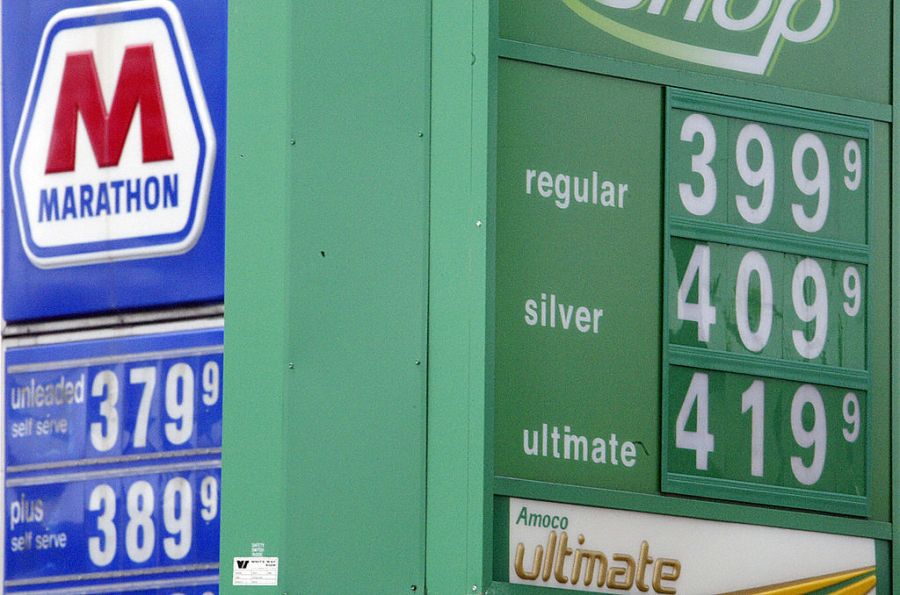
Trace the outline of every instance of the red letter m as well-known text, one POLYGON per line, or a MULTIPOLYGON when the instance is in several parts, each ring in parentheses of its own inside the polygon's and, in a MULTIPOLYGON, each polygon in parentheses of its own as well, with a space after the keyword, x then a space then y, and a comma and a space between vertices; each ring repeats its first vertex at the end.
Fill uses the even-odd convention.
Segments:
POLYGON ((67 54, 49 148, 46 174, 74 171, 78 112, 81 113, 98 166, 105 167, 118 165, 132 120, 139 104, 142 135, 143 163, 173 159, 153 46, 148 44, 128 47, 125 52, 111 107, 108 113, 103 99, 93 52, 80 52, 67 54))

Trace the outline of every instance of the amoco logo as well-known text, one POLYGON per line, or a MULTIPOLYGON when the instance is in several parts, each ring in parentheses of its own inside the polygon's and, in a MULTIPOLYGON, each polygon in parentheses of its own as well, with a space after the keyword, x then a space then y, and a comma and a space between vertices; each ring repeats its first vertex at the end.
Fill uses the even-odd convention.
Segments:
POLYGON ((23 246, 33 264, 44 268, 179 254, 191 249, 203 231, 215 154, 215 136, 187 36, 177 8, 167 0, 138 0, 70 9, 59 12, 46 24, 12 154, 10 173, 23 246))
POLYGON ((659 54, 698 64, 758 75, 766 74, 774 64, 784 43, 802 44, 816 41, 827 34, 837 18, 839 0, 759 0, 738 3, 734 0, 562 0, 568 7, 585 20, 609 34, 628 43, 659 54), (690 43, 623 24, 620 19, 624 11, 638 12, 646 20, 648 29, 657 30, 665 23, 666 29, 696 40, 698 25, 710 17, 723 35, 715 36, 729 40, 715 44, 721 47, 709 47, 705 44, 690 43), (747 47, 752 42, 752 51, 735 51, 734 47, 747 47), (738 4, 745 11, 736 15, 734 6, 738 4))

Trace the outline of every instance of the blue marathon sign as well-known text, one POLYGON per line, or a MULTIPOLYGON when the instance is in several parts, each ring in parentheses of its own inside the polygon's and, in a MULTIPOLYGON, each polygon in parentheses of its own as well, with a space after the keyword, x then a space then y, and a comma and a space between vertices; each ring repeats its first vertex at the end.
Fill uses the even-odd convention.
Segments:
POLYGON ((51 0, 40 2, 3 2, 3 132, 5 209, 3 315, 10 322, 220 301, 223 297, 224 243, 224 165, 227 33, 226 0, 138 0, 115 3, 51 0))
POLYGON ((127 331, 100 331, 67 342, 34 345, 27 338, 8 344, 5 354, 5 402, 6 484, 4 593, 214 593, 218 573, 221 464, 223 330, 182 323, 177 329, 138 335, 127 331))

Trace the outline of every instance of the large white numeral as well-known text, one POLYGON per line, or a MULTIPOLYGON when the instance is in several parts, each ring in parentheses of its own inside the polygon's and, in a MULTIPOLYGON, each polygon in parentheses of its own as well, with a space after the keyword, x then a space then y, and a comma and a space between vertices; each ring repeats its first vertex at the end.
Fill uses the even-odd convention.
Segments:
POLYGON ((165 432, 167 440, 174 445, 182 445, 190 439, 193 429, 194 407, 194 374, 192 368, 186 363, 176 363, 168 371, 166 380, 165 399, 165 407, 168 417, 175 421, 165 423, 165 432))
POLYGON ((843 419, 851 428, 843 428, 842 432, 846 441, 853 444, 859 437, 861 425, 861 412, 859 400, 855 393, 850 392, 845 395, 842 407, 843 419))
POLYGON ((848 190, 855 191, 860 187, 862 179, 862 158, 860 146, 858 142, 854 140, 849 140, 844 147, 844 161, 845 167, 849 175, 844 176, 843 180, 845 185, 848 190))
POLYGON ((701 137, 703 144, 701 152, 692 156, 692 172, 700 175, 703 181, 703 190, 699 195, 695 194, 690 183, 679 183, 679 195, 684 206, 690 213, 696 216, 704 216, 710 213, 714 208, 717 196, 717 183, 715 174, 710 165, 715 155, 717 143, 715 129, 710 119, 701 114, 692 114, 685 119, 680 134, 680 139, 685 142, 692 142, 697 135, 701 137))
POLYGON ((768 342, 770 336, 773 318, 773 291, 771 275, 768 265, 764 257, 759 252, 750 251, 743 258, 738 270, 735 297, 736 318, 739 334, 744 345, 748 350, 758 353, 764 349, 768 342), (759 278, 760 286, 760 308, 758 328, 754 331, 750 328, 749 313, 749 288, 751 275, 755 272, 759 278))
POLYGON ((737 140, 736 151, 736 162, 739 174, 744 182, 751 187, 756 188, 762 185, 762 191, 759 206, 755 208, 751 207, 748 197, 744 195, 736 195, 736 201, 737 209, 742 217, 751 224, 761 224, 769 217, 773 203, 775 188, 775 174, 774 153, 771 141, 765 130, 757 124, 748 124, 740 132, 737 140), (751 141, 758 143, 762 152, 762 160, 758 169, 754 169, 749 165, 748 152, 751 141))
POLYGON ((812 460, 808 466, 804 464, 802 456, 791 456, 791 465, 794 476, 801 483, 805 485, 812 485, 818 482, 821 477, 825 462, 827 450, 827 427, 824 404, 820 393, 814 386, 806 384, 800 387, 796 392, 793 399, 791 409, 791 428, 796 443, 803 448, 813 447, 813 455, 812 460), (812 406, 814 413, 813 427, 808 430, 803 423, 803 411, 808 406, 812 406))
POLYGON ((861 305, 861 296, 862 290, 860 273, 855 267, 850 266, 845 269, 843 276, 843 288, 845 296, 851 301, 843 302, 843 309, 848 316, 854 317, 859 313, 861 305))
POLYGON ((163 512, 165 529, 172 536, 164 538, 163 543, 166 555, 173 560, 183 559, 189 553, 192 543, 193 514, 193 496, 191 487, 187 480, 181 477, 176 477, 169 481, 165 487, 163 512))
POLYGON ((218 401, 220 394, 220 369, 218 363, 214 360, 210 360, 205 363, 202 371, 203 391, 202 397, 203 403, 207 406, 212 406, 218 401))
POLYGON ((99 567, 109 566, 115 556, 117 543, 116 528, 113 521, 116 513, 116 498, 112 487, 106 484, 100 484, 93 489, 89 498, 88 509, 93 512, 103 511, 97 518, 97 530, 102 533, 102 537, 96 536, 88 538, 88 549, 91 562, 99 567))
POLYGON ((126 527, 125 542, 127 555, 134 563, 142 563, 149 559, 153 552, 155 541, 155 529, 152 518, 155 506, 153 488, 148 482, 141 480, 132 484, 127 493, 127 511, 129 519, 126 527))
POLYGON ((764 473, 764 405, 765 383, 760 380, 755 380, 751 385, 742 395, 742 413, 751 412, 751 474, 756 477, 762 477, 764 473))
POLYGON ((117 407, 119 392, 119 383, 116 374, 110 370, 101 370, 92 381, 91 396, 105 399, 100 403, 99 412, 106 422, 92 422, 90 428, 90 436, 92 445, 95 450, 102 452, 109 451, 118 442, 119 426, 119 417, 117 407))
POLYGON ((795 348, 800 355, 807 359, 814 359, 821 354, 825 346, 828 330, 828 297, 824 273, 820 265, 814 259, 806 258, 799 263, 794 272, 792 282, 792 299, 795 312, 800 320, 807 323, 815 321, 814 333, 812 339, 807 339, 804 332, 800 330, 792 330, 792 337, 795 348), (805 283, 807 278, 814 281, 815 297, 811 304, 806 301, 805 283))
POLYGON ((141 367, 139 368, 132 368, 129 373, 129 382, 132 384, 143 384, 143 388, 136 418, 132 441, 134 447, 141 448, 146 446, 147 442, 147 435, 152 399, 156 384, 156 367, 141 367))
POLYGON ((714 436, 708 430, 709 409, 708 402, 708 375, 704 373, 694 373, 684 401, 679 412, 676 422, 675 444, 677 448, 695 451, 696 461, 696 470, 708 470, 708 454, 714 450, 715 442, 714 436), (696 431, 690 431, 686 429, 691 412, 696 407, 696 431))
POLYGON ((818 195, 818 203, 815 213, 811 216, 807 216, 802 204, 792 204, 792 212, 795 223, 804 231, 814 233, 822 229, 828 216, 830 197, 830 184, 829 161, 825 146, 819 137, 811 133, 803 133, 795 143, 792 155, 792 169, 794 181, 798 189, 804 194, 808 196, 818 195), (802 164, 807 151, 812 151, 817 158, 817 168, 815 176, 811 178, 807 177, 802 164))
POLYGON ((710 337, 710 327, 716 323, 716 307, 711 305, 710 284, 710 247, 706 245, 696 245, 686 269, 684 277, 679 287, 677 298, 677 316, 678 320, 692 321, 698 323, 698 341, 708 342, 710 337), (688 303, 688 296, 696 279, 698 290, 696 303, 688 303))
POLYGON ((216 518, 218 511, 218 480, 213 476, 205 476, 201 482, 200 489, 200 493, 201 509, 200 513, 203 520, 209 522, 216 518))

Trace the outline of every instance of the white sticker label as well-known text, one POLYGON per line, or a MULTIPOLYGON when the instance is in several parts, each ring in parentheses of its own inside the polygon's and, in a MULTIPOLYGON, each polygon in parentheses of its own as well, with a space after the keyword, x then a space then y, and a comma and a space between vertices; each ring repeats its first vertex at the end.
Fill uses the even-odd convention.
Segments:
POLYGON ((278 582, 278 557, 235 557, 233 567, 233 580, 232 584, 235 586, 277 586, 278 582))

